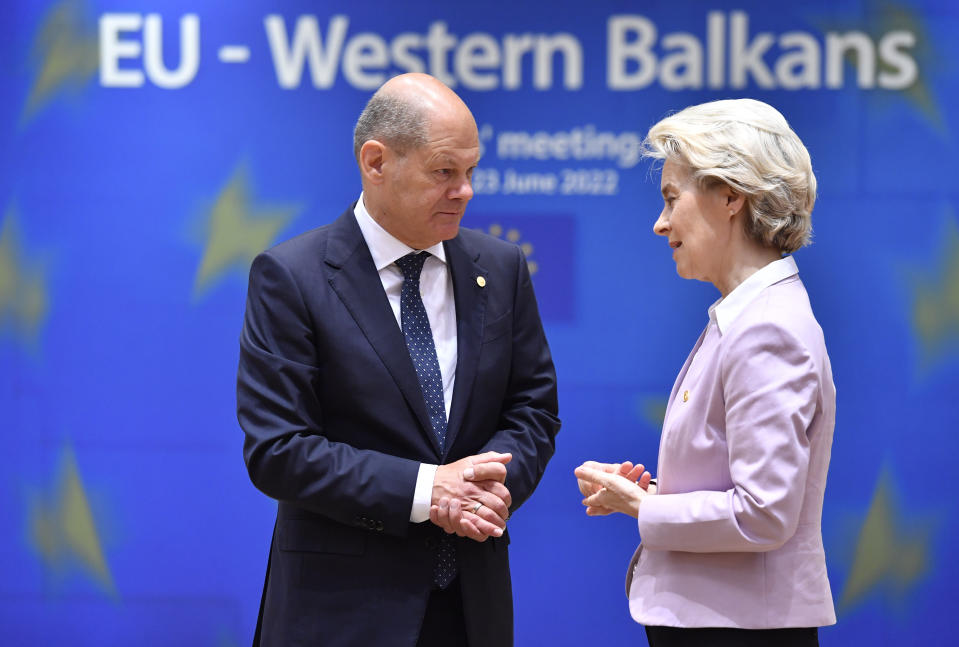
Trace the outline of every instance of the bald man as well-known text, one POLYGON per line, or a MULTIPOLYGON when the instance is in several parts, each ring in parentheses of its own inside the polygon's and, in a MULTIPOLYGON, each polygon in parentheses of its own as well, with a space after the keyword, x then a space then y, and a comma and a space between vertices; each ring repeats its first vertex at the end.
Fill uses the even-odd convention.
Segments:
POLYGON ((279 503, 254 645, 511 646, 512 604, 506 521, 535 489, 554 450, 554 438, 559 429, 555 373, 523 255, 516 246, 459 226, 472 194, 471 177, 479 158, 478 130, 469 109, 449 88, 426 74, 393 77, 373 95, 356 124, 353 143, 363 189, 358 200, 335 221, 278 245, 257 257, 251 268, 237 382, 238 419, 245 433, 244 457, 254 485, 279 503))

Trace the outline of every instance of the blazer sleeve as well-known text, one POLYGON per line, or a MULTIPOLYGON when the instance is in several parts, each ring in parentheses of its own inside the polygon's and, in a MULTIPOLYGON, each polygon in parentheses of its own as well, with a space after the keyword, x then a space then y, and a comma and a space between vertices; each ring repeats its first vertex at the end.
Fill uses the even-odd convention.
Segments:
POLYGON ((281 260, 266 252, 256 258, 251 267, 246 312, 241 336, 237 386, 237 418, 245 433, 244 456, 253 485, 272 498, 294 504, 346 524, 357 525, 398 535, 406 535, 419 463, 413 461, 328 440, 324 435, 322 405, 316 394, 317 371, 314 336, 317 332, 295 279, 281 260))
POLYGON ((521 250, 516 246, 516 286, 514 294, 510 374, 506 394, 503 401, 497 430, 481 451, 510 452, 513 457, 507 468, 506 484, 512 497, 511 513, 531 496, 555 450, 555 437, 560 427, 555 370, 541 321, 528 267, 521 250))
POLYGON ((807 431, 817 410, 820 389, 819 372, 814 358, 802 341, 786 327, 776 322, 763 322, 734 331, 721 361, 729 469, 733 487, 725 491, 700 491, 650 496, 642 502, 638 517, 639 529, 645 549, 697 552, 759 552, 779 548, 793 535, 798 525, 809 462, 809 442, 807 431))

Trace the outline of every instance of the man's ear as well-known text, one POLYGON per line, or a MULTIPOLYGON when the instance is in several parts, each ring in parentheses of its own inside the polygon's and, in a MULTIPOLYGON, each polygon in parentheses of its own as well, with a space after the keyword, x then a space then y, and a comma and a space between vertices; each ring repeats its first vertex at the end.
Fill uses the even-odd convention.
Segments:
POLYGON ((373 184, 381 184, 383 181, 383 166, 385 159, 388 155, 388 151, 385 145, 376 140, 368 140, 361 147, 358 160, 361 176, 367 181, 373 184))

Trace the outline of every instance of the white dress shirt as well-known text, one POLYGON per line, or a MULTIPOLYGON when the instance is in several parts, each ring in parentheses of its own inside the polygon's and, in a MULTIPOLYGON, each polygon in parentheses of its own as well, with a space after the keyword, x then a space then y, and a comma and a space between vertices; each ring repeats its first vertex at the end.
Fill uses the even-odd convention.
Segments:
MULTIPOLYGON (((395 261, 413 252, 424 251, 430 254, 424 264, 420 278, 420 294, 430 323, 443 383, 443 394, 447 420, 449 416, 457 361, 457 340, 455 306, 452 281, 446 260, 444 245, 439 243, 424 250, 415 250, 397 239, 374 220, 367 210, 362 192, 354 210, 354 214, 364 239, 368 246, 375 266, 398 325, 401 329, 401 292, 404 279, 403 273, 395 261)), ((428 520, 432 494, 432 487, 437 465, 421 463, 418 474, 410 517, 410 521, 416 523, 428 520)))
POLYGON ((735 320, 752 301, 766 288, 788 277, 798 273, 798 267, 792 255, 785 257, 769 263, 749 276, 731 291, 725 298, 721 298, 712 304, 708 309, 708 316, 710 321, 716 324, 721 334, 725 334, 735 320))

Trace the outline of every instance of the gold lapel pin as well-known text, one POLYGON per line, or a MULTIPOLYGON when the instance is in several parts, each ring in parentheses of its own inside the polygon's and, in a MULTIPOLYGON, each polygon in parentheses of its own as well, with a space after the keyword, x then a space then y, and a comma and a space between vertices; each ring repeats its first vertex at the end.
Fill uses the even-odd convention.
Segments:
POLYGON ((687 389, 683 394, 683 402, 688 402, 689 398, 689 392, 687 389))
POLYGON ((486 283, 486 281, 485 277, 481 276, 477 276, 476 281, 477 285, 481 288, 485 287, 486 283))

